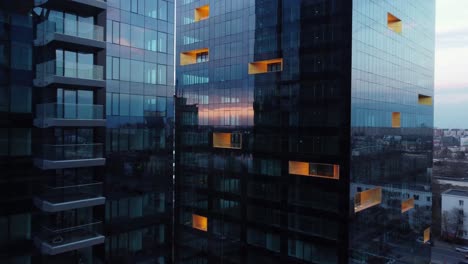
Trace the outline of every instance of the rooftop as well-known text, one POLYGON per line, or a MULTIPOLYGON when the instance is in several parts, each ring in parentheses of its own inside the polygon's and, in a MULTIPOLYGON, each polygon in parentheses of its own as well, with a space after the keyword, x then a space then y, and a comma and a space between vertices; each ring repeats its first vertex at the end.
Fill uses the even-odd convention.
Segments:
POLYGON ((468 191, 464 190, 460 190, 450 189, 442 193, 442 195, 446 195, 449 194, 447 195, 461 196, 468 197, 468 191))

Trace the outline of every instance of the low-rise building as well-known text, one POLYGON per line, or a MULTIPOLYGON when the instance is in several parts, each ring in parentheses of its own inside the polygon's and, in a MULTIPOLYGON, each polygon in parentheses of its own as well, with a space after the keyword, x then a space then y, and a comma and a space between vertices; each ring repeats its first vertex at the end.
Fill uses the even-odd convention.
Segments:
POLYGON ((468 211, 468 190, 449 189, 441 194, 441 226, 442 236, 448 238, 459 238, 463 239, 468 240, 468 221, 465 221, 466 217, 465 211, 468 211))

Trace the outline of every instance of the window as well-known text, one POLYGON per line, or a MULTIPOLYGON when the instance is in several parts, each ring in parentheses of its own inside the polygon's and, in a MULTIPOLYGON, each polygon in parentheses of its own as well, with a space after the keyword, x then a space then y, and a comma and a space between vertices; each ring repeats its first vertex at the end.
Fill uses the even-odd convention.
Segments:
POLYGON ((131 42, 130 25, 123 23, 121 23, 120 26, 120 45, 126 46, 130 46, 131 42))
POLYGON ((198 53, 196 56, 196 62, 198 63, 203 62, 207 62, 208 60, 208 56, 209 56, 208 52, 200 52, 202 53, 198 53))
POLYGON ((313 163, 293 161, 289 161, 289 173, 291 174, 305 176, 310 176, 322 178, 339 179, 339 165, 331 164, 327 164, 313 163))
POLYGON ((241 149, 242 145, 242 134, 238 133, 226 133, 217 132, 213 133, 213 147, 216 148, 239 149, 241 149))
POLYGON ((204 231, 206 232, 208 228, 208 221, 207 217, 201 216, 196 214, 192 214, 192 227, 199 230, 204 231))
POLYGON ((459 205, 462 206, 464 205, 464 201, 463 200, 459 200, 459 205))
POLYGON ((158 32, 146 29, 145 30, 145 36, 146 50, 155 51, 157 51, 157 33, 158 32))
POLYGON ((281 63, 277 62, 275 63, 271 63, 267 64, 267 71, 270 72, 274 72, 281 71, 281 65, 282 67, 281 63))
POLYGON ((131 27, 131 46, 137 48, 143 49, 145 48, 144 39, 144 29, 140 27, 132 26, 131 27))
POLYGON ((414 208, 414 198, 409 199, 404 201, 402 201, 401 208, 401 213, 404 213, 414 208))
POLYGON ((424 243, 426 243, 430 240, 431 230, 432 229, 428 228, 424 230, 424 237, 423 235, 424 239, 424 243))
POLYGON ((206 6, 202 6, 195 9, 194 18, 195 22, 197 22, 203 20, 208 19, 210 14, 210 6, 208 5, 204 5, 206 6))
POLYGON ((249 63, 248 68, 248 73, 251 74, 258 74, 271 72, 275 72, 282 71, 283 69, 283 59, 281 58, 277 58, 279 59, 274 59, 270 60, 260 61, 249 63))
POLYGON ((426 196, 426 201, 429 202, 431 201, 431 197, 429 195, 427 198, 426 196))
POLYGON ((194 50, 189 51, 180 53, 180 65, 188 65, 208 61, 209 55, 209 49, 205 48, 204 49, 194 50))
POLYGON ((120 43, 120 26, 119 22, 113 21, 112 22, 112 42, 118 44, 120 43))
POLYGON ((161 52, 167 52, 167 34, 162 32, 158 32, 158 51, 161 52))
POLYGON ((400 34, 401 32, 402 34, 402 21, 398 18, 392 14, 391 13, 387 13, 387 27, 393 31, 400 34))
POLYGON ((368 208, 372 207, 381 203, 382 199, 382 188, 380 187, 376 187, 376 188, 357 193, 356 194, 354 199, 355 207, 355 213, 359 212, 368 208))
POLYGON ((395 128, 400 128, 401 126, 401 113, 399 112, 393 112, 392 115, 392 127, 395 128))
POLYGON ((419 200, 419 195, 413 195, 414 200, 419 200))
POLYGON ((431 106, 433 105, 433 101, 431 96, 428 96, 420 94, 418 96, 418 104, 423 105, 431 106))

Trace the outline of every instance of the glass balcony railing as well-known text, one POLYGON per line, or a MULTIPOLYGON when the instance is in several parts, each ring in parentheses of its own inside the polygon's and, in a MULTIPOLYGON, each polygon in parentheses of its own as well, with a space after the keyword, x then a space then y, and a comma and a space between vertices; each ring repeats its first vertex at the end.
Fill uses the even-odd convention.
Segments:
POLYGON ((41 44, 45 44, 52 40, 54 36, 54 33, 56 33, 98 41, 104 41, 104 27, 85 22, 68 19, 58 19, 58 21, 49 21, 49 20, 42 22, 37 25, 37 39, 41 44))
POLYGON ((72 243, 78 242, 80 241, 102 236, 102 221, 95 221, 90 223, 77 226, 63 228, 55 227, 43 226, 38 236, 41 241, 48 244, 53 247, 63 246, 72 243))
POLYGON ((103 186, 101 182, 93 183, 66 186, 59 186, 61 187, 53 186, 43 186, 43 193, 39 197, 40 199, 48 202, 54 204, 81 200, 102 197, 103 186))
POLYGON ((103 105, 78 104, 67 104, 49 103, 47 104, 40 104, 36 105, 36 117, 42 119, 52 118, 61 119, 104 119, 103 105))
POLYGON ((45 160, 58 161, 71 160, 88 159, 92 159, 103 158, 103 144, 78 144, 56 145, 49 145, 45 144, 47 145, 43 145, 41 158, 45 160))
POLYGON ((67 62, 52 60, 36 65, 36 78, 42 80, 54 76, 66 77, 75 78, 95 80, 103 80, 103 65, 96 65, 79 63, 73 62, 67 63, 67 62))

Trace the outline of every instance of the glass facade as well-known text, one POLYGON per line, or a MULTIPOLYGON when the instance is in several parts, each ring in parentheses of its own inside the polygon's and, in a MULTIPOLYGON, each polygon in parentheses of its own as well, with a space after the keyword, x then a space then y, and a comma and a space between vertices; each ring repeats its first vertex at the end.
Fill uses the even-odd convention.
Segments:
POLYGON ((105 207, 105 224, 107 228, 105 246, 105 263, 171 263, 172 224, 173 136, 174 111, 173 107, 174 81, 173 51, 174 31, 174 0, 108 0, 106 15, 106 40, 107 44, 106 57, 106 144, 105 154, 107 163, 105 177, 105 192, 107 199, 105 207))
POLYGON ((31 243, 33 234, 33 220, 37 219, 37 214, 33 208, 32 199, 35 183, 34 170, 32 154, 32 122, 33 118, 32 111, 32 87, 33 73, 32 59, 33 47, 32 43, 33 35, 33 21, 27 13, 19 10, 4 7, 2 2, 0 6, 0 172, 0 233, 0 263, 30 263, 33 248, 31 243))
POLYGON ((298 0, 290 1, 230 1, 188 0, 177 3, 176 81, 176 159, 175 254, 177 263, 348 263, 427 262, 430 257, 430 248, 426 242, 430 224, 431 203, 425 203, 430 195, 431 162, 434 31, 434 1, 411 3, 382 3, 370 0, 340 1, 327 0, 319 1, 298 0))
POLYGON ((435 1, 383 1, 353 0, 352 96, 351 141, 352 146, 350 178, 350 203, 354 205, 354 212, 350 212, 350 263, 386 263, 395 260, 399 263, 430 263, 430 245, 426 243, 425 231, 430 230, 432 206, 431 176, 432 169, 433 94, 435 1))

